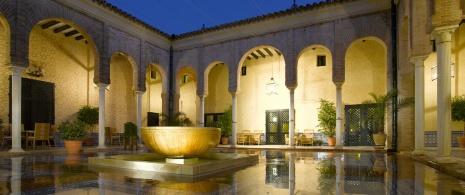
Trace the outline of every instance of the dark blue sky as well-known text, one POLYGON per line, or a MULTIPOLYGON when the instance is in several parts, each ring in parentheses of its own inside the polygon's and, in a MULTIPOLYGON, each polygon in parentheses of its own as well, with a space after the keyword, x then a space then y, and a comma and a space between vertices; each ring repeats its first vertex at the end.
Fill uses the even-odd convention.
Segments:
MULTIPOLYGON (((294 0, 106 0, 108 2, 140 19, 145 22, 162 31, 169 34, 176 34, 176 35, 201 29, 204 23, 206 28, 266 14, 288 9, 292 6, 294 0)), ((322 1, 323 0, 296 0, 296 4, 299 6, 322 1)))

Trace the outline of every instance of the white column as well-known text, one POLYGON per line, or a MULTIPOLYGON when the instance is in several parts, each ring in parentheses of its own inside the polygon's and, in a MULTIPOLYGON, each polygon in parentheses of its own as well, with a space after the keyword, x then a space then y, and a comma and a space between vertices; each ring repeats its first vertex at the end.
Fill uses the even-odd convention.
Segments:
POLYGON ((424 74, 424 60, 429 56, 419 56, 411 58, 411 62, 415 64, 415 123, 415 149, 412 153, 417 155, 424 154, 424 125, 425 121, 424 108, 425 104, 424 89, 425 89, 424 82, 425 77, 424 74))
POLYGON ((203 95, 199 95, 200 101, 200 127, 204 127, 205 125, 204 112, 205 114, 205 105, 204 100, 205 102, 205 96, 203 95))
POLYGON ((289 192, 290 195, 294 195, 295 189, 295 159, 295 154, 294 152, 290 152, 289 155, 289 192))
POLYGON ((437 51, 437 75, 438 73, 437 82, 437 117, 438 121, 437 126, 437 155, 436 159, 438 163, 454 162, 451 155, 451 71, 450 67, 451 61, 451 34, 455 29, 455 27, 451 28, 447 28, 441 29, 436 29, 433 33, 435 39, 437 51))
POLYGON ((289 148, 295 148, 295 142, 294 138, 295 132, 294 133, 295 126, 295 122, 294 117, 295 119, 294 99, 294 88, 289 88, 290 92, 290 102, 289 119, 289 148))
POLYGON ((105 100, 105 91, 108 84, 100 83, 98 84, 99 90, 99 122, 98 126, 99 132, 99 144, 97 148, 106 148, 105 143, 105 100))
MULTIPOLYGON (((142 105, 141 107, 142 101, 142 96, 144 92, 142 91, 135 91, 135 92, 137 95, 137 109, 136 113, 137 117, 137 133, 139 138, 141 138, 141 129, 142 109, 142 105)), ((139 139, 139 142, 143 141, 141 140, 143 139, 139 139)))
POLYGON ((339 148, 338 149, 342 148, 342 87, 343 83, 342 82, 340 83, 335 83, 336 87, 336 143, 335 148, 339 148))
POLYGON ((21 194, 21 177, 22 173, 21 171, 22 161, 23 157, 13 157, 15 158, 11 158, 12 167, 11 172, 11 194, 21 194))
MULTIPOLYGON (((342 182, 342 169, 344 168, 342 164, 342 161, 341 156, 344 154, 339 154, 341 153, 337 154, 336 155, 336 160, 335 158, 336 164, 336 195, 338 195, 343 194, 344 190, 343 191, 343 186, 341 180, 342 182)), ((337 137, 336 139, 338 139, 337 137)))
POLYGON ((11 66, 12 70, 12 92, 11 90, 12 97, 12 103, 11 101, 12 109, 12 115, 11 113, 12 121, 12 149, 8 151, 11 152, 24 152, 24 151, 21 147, 21 92, 21 73, 26 69, 22 67, 11 66))
POLYGON ((231 92, 232 98, 232 133, 231 148, 235 148, 236 146, 237 122, 237 99, 236 94, 234 91, 232 94, 231 92))

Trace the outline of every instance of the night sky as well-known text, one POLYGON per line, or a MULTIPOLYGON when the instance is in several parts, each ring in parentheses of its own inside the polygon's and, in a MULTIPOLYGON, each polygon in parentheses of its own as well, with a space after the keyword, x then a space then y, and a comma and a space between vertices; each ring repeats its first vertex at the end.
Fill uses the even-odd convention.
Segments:
MULTIPOLYGON (((207 28, 244 19, 250 18, 275 12, 288 9, 293 5, 294 0, 108 0, 106 1, 160 30, 168 34, 176 34, 176 35, 201 29, 203 25, 207 28)), ((323 0, 296 0, 296 5, 301 6, 321 1, 323 0)))

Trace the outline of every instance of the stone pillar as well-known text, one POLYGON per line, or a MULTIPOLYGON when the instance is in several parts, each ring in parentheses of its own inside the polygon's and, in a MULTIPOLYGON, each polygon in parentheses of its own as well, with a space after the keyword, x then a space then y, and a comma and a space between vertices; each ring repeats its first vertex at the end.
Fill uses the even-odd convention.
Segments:
POLYGON ((339 148, 338 149, 342 148, 342 88, 343 82, 337 82, 336 84, 335 82, 336 88, 336 143, 335 148, 339 148))
POLYGON ((11 170, 11 193, 14 194, 21 194, 21 177, 22 173, 21 171, 22 161, 23 157, 15 157, 11 158, 12 167, 11 170))
POLYGON ((425 105, 424 88, 425 90, 424 81, 425 78, 424 73, 424 60, 429 56, 419 56, 411 58, 411 62, 415 64, 415 149, 412 153, 417 155, 424 154, 424 126, 425 120, 424 109, 425 105))
POLYGON ((231 148, 235 148, 236 147, 237 125, 237 99, 236 92, 233 92, 231 93, 232 97, 232 133, 231 148))
POLYGON ((105 91, 108 84, 100 83, 98 84, 99 92, 99 121, 98 125, 99 139, 99 144, 97 148, 106 148, 105 143, 105 135, 106 137, 105 130, 105 91))
POLYGON ((290 101, 289 118, 289 146, 287 147, 291 148, 295 148, 295 142, 294 138, 295 132, 294 133, 295 125, 295 117, 294 100, 294 92, 295 88, 289 88, 290 92, 290 101))
POLYGON ((26 69, 22 67, 12 66, 11 65, 12 71, 12 91, 11 89, 12 101, 11 103, 12 107, 12 115, 11 113, 12 121, 12 149, 8 151, 11 152, 24 152, 24 151, 21 147, 21 92, 21 73, 26 69))
MULTIPOLYGON (((142 96, 144 92, 142 91, 135 91, 135 92, 137 96, 137 109, 136 113, 137 119, 137 133, 139 138, 141 138, 141 132, 142 110, 142 105, 141 107, 142 101, 142 96)), ((140 143, 142 139, 139 139, 139 141, 140 143)))
POLYGON ((205 96, 203 95, 199 95, 200 101, 200 127, 204 127, 205 125, 204 112, 205 114, 205 105, 204 100, 205 102, 205 96))
POLYGON ((449 27, 447 28, 436 28, 433 34, 436 43, 437 53, 437 117, 438 121, 437 126, 437 155, 436 159, 438 163, 456 162, 452 159, 451 152, 451 68, 451 34, 455 29, 457 27, 449 27))
POLYGON ((295 154, 294 152, 290 152, 289 155, 289 192, 290 195, 294 195, 295 189, 295 159, 295 154))

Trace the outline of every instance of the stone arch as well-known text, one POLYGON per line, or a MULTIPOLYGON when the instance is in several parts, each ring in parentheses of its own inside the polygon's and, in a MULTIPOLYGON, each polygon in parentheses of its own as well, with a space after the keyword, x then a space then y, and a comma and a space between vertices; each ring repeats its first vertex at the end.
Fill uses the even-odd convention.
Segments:
POLYGON ((332 81, 332 68, 333 64, 331 51, 326 47, 318 44, 310 45, 305 48, 297 55, 296 65, 296 83, 294 93, 294 104, 296 109, 295 112, 295 130, 303 132, 306 129, 312 129, 316 130, 319 129, 318 114, 316 111, 320 105, 319 99, 324 99, 332 102, 336 102, 336 92, 334 83, 332 81), (325 63, 318 64, 318 56, 324 56, 325 60, 325 63))
POLYGON ((193 81, 197 83, 197 73, 195 69, 191 66, 182 66, 177 72, 175 78, 175 90, 176 94, 179 94, 180 82, 181 78, 182 80, 183 75, 187 75, 192 77, 193 81))
POLYGON ((10 57, 9 59, 10 53, 10 27, 8 22, 4 16, 0 13, 0 38, 1 42, 0 49, 1 47, 0 54, 0 60, 3 60, 0 62, 2 65, 6 65, 10 63, 10 57))
MULTIPOLYGON (((371 37, 376 38, 381 41, 386 48, 387 58, 388 59, 391 59, 391 53, 392 49, 390 44, 385 44, 391 42, 391 31, 390 12, 387 10, 382 12, 371 15, 367 15, 363 17, 349 18, 342 19, 337 21, 338 25, 335 30, 335 38, 336 36, 335 45, 335 56, 333 60, 333 82, 344 82, 345 78, 345 55, 348 49, 356 40, 360 40, 364 37, 371 37)), ((387 60, 387 67, 391 68, 391 61, 387 60)))
POLYGON ((199 114, 199 106, 200 100, 197 94, 198 76, 196 70, 191 66, 184 66, 176 73, 175 80, 175 88, 176 94, 175 92, 174 106, 174 110, 185 113, 194 123, 194 124, 198 124, 199 114), (184 76, 186 74, 186 82, 181 82, 184 76))
MULTIPOLYGON (((208 95, 208 76, 210 72, 213 67, 219 64, 224 64, 224 63, 220 61, 217 61, 210 63, 207 67, 204 72, 204 90, 202 95, 208 95)), ((227 65, 226 68, 228 68, 227 65)))
POLYGON ((0 97, 3 101, 0 102, 0 118, 4 120, 4 122, 9 121, 9 101, 7 101, 9 97, 10 92, 8 88, 9 84, 8 78, 12 71, 5 71, 6 67, 11 66, 10 51, 10 27, 8 22, 4 16, 0 12, 0 68, 5 69, 0 72, 0 84, 3 88, 0 91, 0 97))
POLYGON ((360 104, 365 100, 370 99, 369 93, 372 92, 376 94, 385 94, 388 87, 388 78, 387 74, 388 70, 388 66, 387 47, 383 41, 375 37, 363 37, 352 42, 346 51, 345 56, 345 77, 347 78, 344 83, 343 91, 344 103, 349 104, 360 104))
MULTIPOLYGON (((286 62, 283 54, 277 47, 270 45, 259 45, 254 47, 253 47, 244 52, 243 53, 243 54, 239 61, 237 71, 235 76, 237 77, 237 85, 236 92, 240 92, 240 85, 241 69, 245 61, 249 56, 253 52, 259 49, 264 48, 268 48, 273 49, 276 54, 281 57, 282 56, 285 63, 286 62)), ((284 62, 285 69, 285 71, 287 70, 286 65, 284 62)), ((287 75, 286 72, 285 75, 287 75)))
POLYGON ((162 93, 168 93, 168 87, 169 83, 168 78, 169 80, 168 76, 169 76, 163 67, 159 64, 155 63, 152 63, 148 65, 145 70, 147 70, 144 72, 146 72, 150 69, 151 65, 153 67, 158 71, 161 76, 162 82, 162 93))
POLYGON ((29 51, 28 46, 30 41, 28 36, 33 28, 39 23, 44 20, 53 19, 64 21, 72 26, 72 27, 80 30, 90 46, 95 55, 94 64, 95 64, 94 81, 96 83, 109 83, 109 79, 101 78, 102 74, 100 71, 101 62, 105 64, 109 63, 109 57, 105 56, 104 49, 104 35, 103 37, 104 30, 103 23, 90 17, 76 11, 59 3, 52 1, 18 1, 18 7, 23 7, 24 10, 28 10, 28 12, 18 12, 18 17, 17 29, 22 29, 15 32, 15 39, 13 43, 16 50, 15 53, 22 56, 14 56, 15 58, 19 58, 15 64, 19 66, 26 67, 28 66, 28 62, 27 58, 29 55, 29 51))
POLYGON ((112 55, 119 55, 125 57, 129 62, 132 68, 133 77, 132 78, 132 90, 137 91, 139 90, 138 85, 138 79, 139 75, 137 63, 135 59, 129 54, 125 52, 117 52, 112 55))

